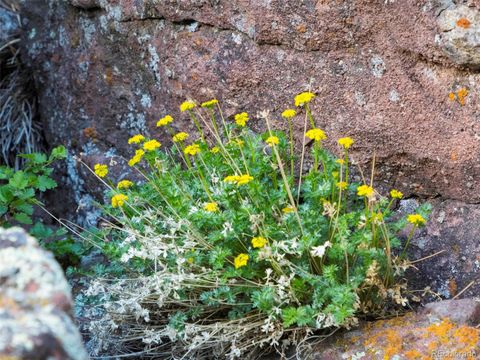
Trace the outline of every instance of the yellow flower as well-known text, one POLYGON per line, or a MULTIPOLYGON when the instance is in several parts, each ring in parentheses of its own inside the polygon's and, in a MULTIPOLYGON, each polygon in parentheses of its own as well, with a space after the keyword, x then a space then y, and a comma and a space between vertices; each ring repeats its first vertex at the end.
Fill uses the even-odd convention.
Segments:
POLYGON ((366 185, 362 185, 357 188, 357 192, 358 196, 362 196, 369 197, 373 196, 374 190, 371 186, 366 185))
POLYGON ((173 119, 170 115, 166 115, 166 116, 162 118, 159 120, 158 121, 156 125, 158 127, 165 126, 172 122, 173 120, 173 119))
POLYGON ((150 140, 144 143, 143 146, 144 150, 149 151, 153 151, 159 148, 161 145, 157 140, 153 139, 154 140, 150 140))
POLYGON ((108 169, 107 165, 99 164, 95 164, 94 166, 94 170, 95 174, 101 178, 105 177, 108 173, 108 169))
POLYGON ((121 207, 123 206, 125 201, 128 201, 128 196, 127 196, 123 194, 117 194, 113 196, 111 200, 112 207, 116 208, 117 207, 121 207))
POLYGON ((213 108, 217 103, 218 105, 218 101, 217 99, 213 99, 202 103, 201 106, 203 108, 213 108))
POLYGON ((128 144, 137 144, 145 140, 145 137, 143 135, 139 134, 133 136, 128 140, 128 144))
POLYGON ((403 197, 403 193, 395 189, 392 189, 390 192, 391 197, 395 199, 401 199, 403 197))
POLYGON ((204 210, 208 211, 209 212, 217 212, 219 209, 218 204, 215 202, 209 202, 204 205, 204 210))
POLYGON ((236 183, 237 186, 243 185, 253 180, 253 177, 247 174, 243 175, 232 175, 225 177, 223 181, 229 183, 236 183))
POLYGON ((321 129, 315 128, 313 129, 311 129, 305 133, 305 136, 313 140, 318 141, 324 140, 327 138, 325 134, 321 129))
POLYGON ((338 139, 338 144, 344 147, 344 149, 349 149, 354 142, 355 141, 351 138, 349 137, 346 137, 338 139))
POLYGON ((190 100, 183 102, 180 106, 180 108, 181 112, 185 112, 185 111, 193 109, 196 106, 194 102, 190 100))
POLYGON ((133 186, 133 182, 129 180, 122 180, 117 184, 117 188, 120 189, 127 189, 133 186))
POLYGON ((200 148, 198 144, 193 144, 186 147, 185 146, 184 152, 186 155, 190 155, 193 156, 200 152, 200 148))
POLYGON ((215 146, 211 148, 210 151, 210 152, 214 153, 214 154, 219 152, 221 150, 217 147, 215 146))
POLYGON ((280 144, 279 143, 279 138, 275 136, 271 136, 267 138, 265 142, 269 145, 271 146, 276 145, 280 144))
POLYGON ((253 180, 253 177, 249 175, 246 174, 244 175, 239 176, 237 182, 237 186, 243 185, 248 183, 253 180))
POLYGON ((336 162, 337 163, 341 165, 344 165, 345 162, 344 159, 337 159, 336 162))
POLYGON ((243 127, 246 126, 246 123, 249 119, 249 117, 247 113, 245 112, 240 113, 235 115, 235 120, 236 124, 243 127))
POLYGON ((235 139, 231 141, 231 143, 236 145, 240 147, 242 147, 244 145, 244 141, 240 139, 235 139))
POLYGON ((293 212, 295 209, 293 207, 289 206, 285 207, 282 210, 283 213, 286 214, 293 212))
POLYGON ((232 175, 225 177, 223 181, 229 183, 236 183, 238 181, 239 177, 238 175, 232 175))
POLYGON ((287 118, 285 119, 290 119, 296 116, 296 111, 293 109, 287 109, 282 112, 282 117, 287 118))
POLYGON ((426 220, 419 214, 409 214, 406 220, 414 225, 418 226, 422 225, 426 223, 426 220))
POLYGON ((343 181, 342 182, 338 182, 336 185, 339 189, 344 190, 347 188, 348 184, 347 182, 343 181))
POLYGON ((234 265, 236 269, 240 268, 241 267, 246 266, 249 259, 249 257, 247 254, 241 253, 234 259, 234 265))
POLYGON ((267 243, 267 239, 264 239, 266 238, 259 236, 261 237, 256 237, 252 238, 251 242, 253 247, 256 248, 260 248, 264 247, 267 243))
POLYGON ((295 96, 295 106, 302 106, 309 103, 315 96, 316 95, 310 92, 304 92, 295 96))
POLYGON ((176 134, 172 137, 173 142, 180 142, 186 140, 189 136, 189 134, 184 132, 180 132, 176 134))
POLYGON ((138 149, 137 151, 136 149, 135 155, 130 159, 128 163, 131 167, 140 162, 142 159, 145 153, 142 149, 138 149))

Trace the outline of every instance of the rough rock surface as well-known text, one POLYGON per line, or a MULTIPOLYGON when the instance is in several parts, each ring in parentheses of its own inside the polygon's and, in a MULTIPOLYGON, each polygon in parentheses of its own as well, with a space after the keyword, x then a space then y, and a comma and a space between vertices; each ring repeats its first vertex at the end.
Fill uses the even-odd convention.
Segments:
POLYGON ((35 239, 27 235, 22 229, 16 228, 6 230, 0 229, 0 359, 22 359, 29 360, 62 359, 82 360, 89 359, 83 347, 80 335, 72 320, 71 314, 72 304, 70 289, 60 267, 51 254, 39 248, 35 239))
POLYGON ((473 300, 464 300, 460 301, 446 301, 433 304, 426 310, 416 313, 412 312, 400 317, 365 324, 359 329, 335 336, 313 349, 310 359, 323 360, 352 359, 361 360, 400 359, 478 359, 480 355, 480 330, 471 325, 477 325, 479 321, 480 302, 473 300), (463 315, 464 307, 474 311, 463 315))
MULTIPOLYGON (((433 291, 428 299, 450 299, 458 295, 462 297, 478 297, 480 293, 480 283, 479 279, 480 265, 480 242, 478 241, 480 232, 480 209, 478 205, 468 204, 454 200, 437 201, 432 201, 434 209, 426 226, 417 231, 417 235, 413 237, 409 249, 409 258, 413 260, 425 259, 413 264, 418 270, 409 270, 408 276, 410 289, 422 290, 428 287, 433 291)), ((404 209, 406 213, 415 211, 415 203, 408 209, 404 209)))
MULTIPOLYGON (((287 128, 278 115, 297 92, 310 88, 319 95, 313 108, 318 114, 318 125, 326 130, 331 139, 325 144, 335 151, 335 139, 345 134, 356 138, 352 157, 365 166, 376 150, 378 179, 409 194, 436 196, 476 203, 480 202, 479 123, 478 119, 480 75, 475 71, 480 63, 478 52, 479 2, 475 0, 330 1, 264 0, 253 3, 245 0, 171 0, 165 1, 143 0, 50 0, 46 1, 22 0, 25 34, 24 51, 37 82, 41 110, 49 143, 65 143, 89 162, 89 157, 104 153, 130 156, 126 143, 128 136, 138 132, 149 133, 168 143, 161 131, 155 128, 155 120, 169 112, 176 117, 175 128, 194 130, 194 125, 178 112, 178 104, 190 96, 201 102, 215 96, 224 102, 227 116, 247 109, 255 119, 250 123, 254 130, 262 130, 266 126, 255 115, 260 109, 269 109, 277 116, 276 127, 287 128)), ((72 159, 68 173, 80 203, 88 200, 81 192, 86 189, 72 159)), ((297 142, 302 138, 300 119, 295 125, 297 142)))

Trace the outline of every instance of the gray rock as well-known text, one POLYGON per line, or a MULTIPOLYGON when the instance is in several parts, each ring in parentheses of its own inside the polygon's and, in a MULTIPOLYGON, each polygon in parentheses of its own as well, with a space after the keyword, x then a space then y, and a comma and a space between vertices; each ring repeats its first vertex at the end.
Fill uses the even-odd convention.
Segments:
POLYGON ((460 300, 449 300, 427 304, 422 311, 424 315, 435 317, 439 319, 448 318, 457 324, 475 326, 480 322, 480 301, 473 299, 462 299, 460 300))
POLYGON ((441 12, 438 17, 437 22, 440 32, 438 39, 440 46, 453 63, 475 69, 480 68, 480 12, 477 8, 464 5, 460 5, 455 7, 450 7, 441 12))
POLYGON ((70 288, 64 276, 61 268, 52 255, 39 247, 35 239, 31 237, 23 230, 19 228, 14 228, 6 230, 0 228, 0 358, 33 360, 56 359, 64 359, 81 360, 88 359, 79 332, 74 323, 71 315, 72 303, 70 288))

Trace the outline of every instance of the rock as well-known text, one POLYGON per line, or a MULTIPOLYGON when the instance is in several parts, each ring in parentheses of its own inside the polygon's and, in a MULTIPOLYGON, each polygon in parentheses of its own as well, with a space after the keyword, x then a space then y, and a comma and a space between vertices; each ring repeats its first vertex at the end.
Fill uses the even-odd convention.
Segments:
MULTIPOLYGON (((274 114, 274 127, 286 130, 288 126, 279 116, 295 94, 309 88, 318 95, 313 107, 317 117, 317 125, 327 131, 330 139, 324 144, 335 153, 339 151, 335 139, 347 135, 354 137, 356 141, 351 155, 365 171, 375 151, 377 182, 389 187, 395 186, 407 195, 434 196, 474 203, 480 201, 480 152, 477 89, 480 85, 480 74, 462 67, 476 67, 476 37, 478 2, 470 2, 468 7, 449 0, 421 1, 333 1, 325 2, 286 0, 263 0, 254 6, 245 1, 157 1, 151 0, 123 1, 73 1, 78 6, 100 6, 100 11, 84 11, 64 1, 24 0, 22 10, 25 32, 23 46, 24 56, 36 80, 42 117, 48 142, 68 145, 72 153, 96 156, 112 149, 120 156, 131 157, 132 149, 127 146, 128 136, 140 132, 157 138, 167 147, 171 137, 155 126, 156 119, 170 113, 175 117, 174 128, 195 133, 195 127, 185 114, 179 112, 178 105, 189 96, 201 102, 217 96, 222 102, 227 116, 246 110, 252 114, 251 127, 256 131, 265 130, 265 124, 256 115, 259 110, 268 109, 274 114), (472 28, 443 31, 458 15, 469 17, 472 28)), ((302 139, 303 125, 300 117, 294 123, 297 149, 302 139)), ((87 189, 79 187, 75 198, 81 198, 87 189)))
POLYGON ((60 267, 51 254, 38 247, 36 240, 26 234, 22 229, 16 228, 5 230, 0 228, 0 359, 23 359, 27 360, 62 359, 82 360, 89 359, 83 347, 81 337, 71 317, 72 303, 70 289, 60 267))
POLYGON ((99 8, 99 4, 98 0, 71 0, 71 4, 74 6, 87 10, 89 10, 99 8))
POLYGON ((466 289, 460 296, 465 297, 472 297, 480 295, 480 283, 477 278, 480 270, 480 244, 477 237, 480 232, 480 209, 478 205, 464 203, 452 200, 438 200, 432 202, 434 208, 429 221, 424 228, 417 230, 417 234, 413 237, 409 247, 408 258, 414 260, 425 259, 414 263, 417 270, 408 270, 409 288, 419 290, 427 288, 427 293, 433 295, 428 299, 450 299, 466 289))
POLYGON ((428 304, 420 311, 428 316, 434 316, 438 319, 448 318, 456 324, 475 326, 480 323, 480 300, 470 299, 462 299, 460 300, 449 300, 428 304))
POLYGON ((480 330, 467 324, 478 322, 478 313, 474 314, 470 313, 473 300, 466 301, 444 301, 428 305, 427 308, 436 313, 440 317, 432 317, 430 313, 424 311, 407 313, 406 315, 386 320, 364 323, 359 329, 332 336, 313 348, 307 358, 322 360, 351 359, 373 360, 382 359, 428 359, 461 358, 476 359, 480 353, 480 330), (463 310, 466 305, 466 315, 461 317, 461 321, 457 323, 450 315, 456 316, 463 310))
POLYGON ((456 64, 468 67, 474 69, 480 69, 480 39, 478 36, 480 29, 480 12, 478 7, 465 5, 453 6, 451 5, 440 14, 437 21, 440 32, 438 39, 439 44, 450 59, 456 64))

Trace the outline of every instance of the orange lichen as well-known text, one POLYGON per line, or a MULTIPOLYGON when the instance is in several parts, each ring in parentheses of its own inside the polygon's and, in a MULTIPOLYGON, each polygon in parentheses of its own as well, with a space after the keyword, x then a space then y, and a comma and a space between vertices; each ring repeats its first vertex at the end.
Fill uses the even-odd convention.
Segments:
POLYGON ((97 138, 97 132, 95 128, 93 127, 86 127, 88 128, 84 128, 83 131, 84 135, 88 138, 94 139, 97 138))
POLYGON ((386 332, 386 346, 384 352, 384 360, 390 360, 394 355, 399 354, 402 350, 403 342, 402 338, 397 331, 395 331, 391 329, 387 329, 386 332))
MULTIPOLYGON (((449 292, 451 296, 455 296, 457 293, 458 287, 456 282, 453 278, 449 280, 448 284, 449 292)), ((456 160, 456 156, 455 155, 455 159, 451 158, 453 159, 451 160, 456 160)))
POLYGON ((461 17, 463 18, 458 19, 456 23, 457 26, 462 28, 466 29, 470 27, 471 23, 467 18, 461 17))
POLYGON ((462 106, 465 105, 465 99, 468 95, 468 90, 465 88, 460 88, 462 89, 458 90, 457 95, 458 101, 462 106))
POLYGON ((430 335, 428 333, 435 335, 439 341, 440 340, 443 343, 449 343, 450 333, 455 327, 454 323, 453 323, 448 319, 444 319, 438 324, 433 324, 426 328, 427 332, 426 336, 430 335))
POLYGON ((409 360, 414 360, 421 359, 422 355, 418 350, 410 350, 405 352, 405 357, 409 360))
POLYGON ((449 95, 448 94, 450 100, 454 101, 456 98, 456 96, 454 92, 450 92, 449 95))
POLYGON ((297 26, 296 31, 297 29, 297 32, 301 33, 305 33, 307 30, 305 25, 304 24, 300 24, 302 25, 297 26))
POLYGON ((479 339, 479 330, 477 330, 473 328, 465 326, 462 326, 454 331, 454 336, 458 342, 462 343, 468 350, 473 349, 477 346, 479 339))

